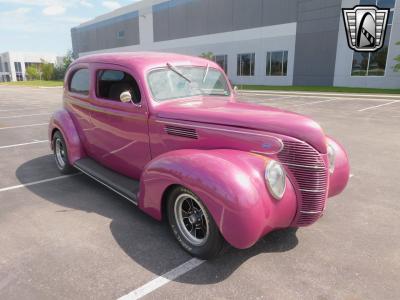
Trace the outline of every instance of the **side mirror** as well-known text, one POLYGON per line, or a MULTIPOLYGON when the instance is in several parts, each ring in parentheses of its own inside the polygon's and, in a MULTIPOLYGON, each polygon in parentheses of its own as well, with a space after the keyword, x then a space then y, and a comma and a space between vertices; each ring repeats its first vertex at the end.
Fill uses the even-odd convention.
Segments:
POLYGON ((125 91, 120 94, 120 101, 124 103, 132 102, 132 96, 130 92, 129 91, 125 91))

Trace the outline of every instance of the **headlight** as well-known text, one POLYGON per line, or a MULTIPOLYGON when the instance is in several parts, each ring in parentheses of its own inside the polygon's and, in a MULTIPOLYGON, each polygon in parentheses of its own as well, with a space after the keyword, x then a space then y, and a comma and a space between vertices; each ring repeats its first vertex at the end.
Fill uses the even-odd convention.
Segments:
POLYGON ((268 163, 268 164, 265 171, 265 178, 267 185, 269 191, 275 199, 279 200, 282 198, 285 191, 286 185, 286 174, 284 169, 282 165, 276 161, 272 160, 268 163))
POLYGON ((329 166, 329 172, 332 173, 334 172, 335 166, 335 160, 336 152, 333 146, 330 142, 328 142, 327 147, 327 151, 329 166))

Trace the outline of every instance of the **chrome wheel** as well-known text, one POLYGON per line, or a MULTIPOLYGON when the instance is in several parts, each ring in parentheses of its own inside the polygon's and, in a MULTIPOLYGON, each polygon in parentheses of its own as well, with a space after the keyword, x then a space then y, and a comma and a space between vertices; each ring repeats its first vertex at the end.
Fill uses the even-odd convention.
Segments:
POLYGON ((55 155, 56 161, 59 167, 62 169, 66 166, 66 153, 65 146, 60 138, 56 138, 55 143, 55 155))
POLYGON ((196 198, 189 194, 185 193, 179 195, 176 200, 174 206, 174 214, 176 223, 179 229, 182 234, 192 245, 199 246, 205 244, 208 238, 210 229, 208 217, 207 217, 205 208, 203 206, 196 198))

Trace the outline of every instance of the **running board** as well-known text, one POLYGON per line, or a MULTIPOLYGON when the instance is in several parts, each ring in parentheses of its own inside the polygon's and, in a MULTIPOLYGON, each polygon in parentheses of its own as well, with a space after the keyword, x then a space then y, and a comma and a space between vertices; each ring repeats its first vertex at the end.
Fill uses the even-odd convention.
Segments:
POLYGON ((138 181, 117 173, 101 165, 93 159, 89 158, 84 158, 79 160, 74 163, 74 167, 83 173, 87 175, 102 184, 106 187, 128 200, 136 205, 137 205, 137 202, 139 190, 139 181, 138 181))

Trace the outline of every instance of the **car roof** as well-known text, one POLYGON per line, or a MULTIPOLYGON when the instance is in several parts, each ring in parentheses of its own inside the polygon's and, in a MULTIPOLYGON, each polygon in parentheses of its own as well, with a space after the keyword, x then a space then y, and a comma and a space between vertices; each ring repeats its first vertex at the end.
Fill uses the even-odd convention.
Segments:
POLYGON ((207 64, 211 67, 219 68, 217 64, 212 61, 203 58, 173 53, 151 52, 119 52, 115 53, 111 53, 97 54, 85 56, 75 60, 73 64, 84 63, 103 63, 116 64, 124 66, 133 66, 137 69, 145 70, 165 66, 167 62, 175 65, 191 65, 206 66, 207 64))

